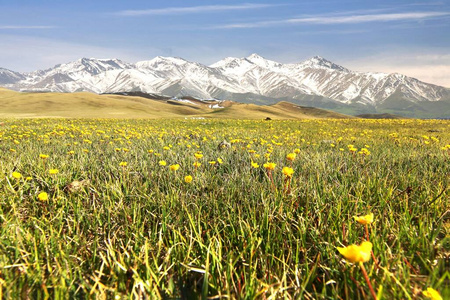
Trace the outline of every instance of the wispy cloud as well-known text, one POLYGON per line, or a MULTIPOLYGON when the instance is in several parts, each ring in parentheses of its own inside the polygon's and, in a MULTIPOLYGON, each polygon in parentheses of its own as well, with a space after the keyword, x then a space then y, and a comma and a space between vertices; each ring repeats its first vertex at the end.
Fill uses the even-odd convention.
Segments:
POLYGON ((246 10, 251 9, 266 8, 276 6, 271 4, 254 4, 246 3, 248 4, 230 5, 207 5, 203 6, 181 7, 171 7, 155 9, 137 10, 126 10, 115 13, 115 15, 124 16, 133 16, 156 15, 161 15, 184 14, 190 14, 212 12, 227 11, 246 10))
POLYGON ((406 13, 393 13, 371 14, 365 14, 343 15, 339 16, 333 15, 327 15, 311 16, 299 18, 293 18, 281 20, 255 22, 251 23, 237 23, 224 25, 215 27, 221 29, 250 28, 269 27, 273 26, 303 24, 319 24, 323 25, 346 24, 353 24, 373 22, 411 21, 416 20, 422 20, 441 17, 450 16, 450 12, 408 12, 406 13))
POLYGON ((450 55, 443 51, 434 53, 435 49, 430 49, 424 48, 420 50, 414 50, 401 48, 377 52, 376 54, 357 58, 348 58, 340 63, 352 70, 371 72, 398 73, 413 77, 425 82, 434 84, 450 88, 450 55))
POLYGON ((5 29, 51 29, 58 28, 55 26, 30 26, 12 25, 0 25, 0 30, 5 29))
POLYGON ((132 49, 93 45, 89 44, 79 43, 75 41, 66 41, 56 38, 43 38, 32 35, 12 35, 4 33, 4 31, 0 31, 0 41, 9 47, 0 47, 0 67, 6 68, 14 71, 25 72, 33 71, 39 69, 45 69, 61 63, 66 63, 84 57, 109 58, 117 58, 132 62, 145 59, 154 56, 159 55, 158 49, 151 47, 145 47, 145 49, 132 49))

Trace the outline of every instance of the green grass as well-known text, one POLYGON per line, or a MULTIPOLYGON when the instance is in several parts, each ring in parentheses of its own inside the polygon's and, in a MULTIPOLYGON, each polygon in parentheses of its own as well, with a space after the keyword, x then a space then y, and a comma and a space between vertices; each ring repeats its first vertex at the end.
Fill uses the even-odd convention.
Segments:
POLYGON ((184 120, 9 119, 0 123, 0 290, 4 298, 138 298, 222 298, 367 299, 371 295, 358 266, 346 262, 335 247, 361 243, 364 239, 364 227, 355 222, 353 216, 374 212, 375 220, 369 229, 375 259, 365 263, 372 284, 382 299, 422 298, 421 291, 431 286, 448 296, 448 281, 445 267, 450 227, 448 212, 449 200, 450 149, 449 121, 393 120, 308 120, 296 121, 184 120), (289 187, 281 169, 286 165, 295 171, 289 187), (270 177, 263 167, 268 155, 276 167, 270 177), (370 156, 348 151, 349 143, 359 149, 368 147, 370 156), (219 151, 218 144, 225 138, 232 146, 219 151), (298 155, 291 164, 285 156, 297 149, 298 155), (41 191, 49 194, 49 201, 41 201, 36 198, 41 191), (180 164, 178 172, 170 171, 169 165, 180 164), (194 176, 191 183, 183 182, 186 175, 194 176), (49 169, 59 169, 59 174, 49 175, 49 169), (13 178, 13 172, 20 172, 23 178, 13 178), (196 151, 204 155, 200 160, 194 157, 196 151), (39 159, 40 153, 49 155, 48 159, 39 159), (252 168, 251 161, 259 163, 259 168, 252 168), (193 165, 195 160, 202 163, 197 169, 193 165), (167 161, 166 167, 159 164, 160 160, 167 161))

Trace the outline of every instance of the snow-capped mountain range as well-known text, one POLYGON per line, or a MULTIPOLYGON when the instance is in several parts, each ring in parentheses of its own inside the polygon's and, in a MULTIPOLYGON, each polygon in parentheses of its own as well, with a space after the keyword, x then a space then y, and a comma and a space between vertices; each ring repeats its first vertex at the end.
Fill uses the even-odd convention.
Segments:
POLYGON ((87 91, 97 93, 113 93, 137 91, 174 97, 190 96, 202 99, 228 99, 242 102, 273 103, 283 100, 325 108, 356 106, 362 111, 368 111, 363 107, 375 109, 395 100, 395 108, 401 103, 408 106, 432 102, 446 101, 450 100, 450 89, 422 82, 416 79, 399 74, 373 73, 354 72, 318 56, 299 63, 284 64, 266 59, 256 54, 243 58, 228 57, 209 66, 175 57, 157 57, 151 60, 130 64, 117 59, 103 59, 83 58, 73 62, 57 65, 53 68, 26 73, 20 73, 0 68, 0 86, 20 91, 53 92, 72 92, 87 91))

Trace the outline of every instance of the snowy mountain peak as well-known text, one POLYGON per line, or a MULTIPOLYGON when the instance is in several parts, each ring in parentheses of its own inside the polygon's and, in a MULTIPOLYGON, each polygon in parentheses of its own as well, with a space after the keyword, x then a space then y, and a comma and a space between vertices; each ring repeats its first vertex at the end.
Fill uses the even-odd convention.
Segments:
POLYGON ((158 62, 162 62, 178 64, 183 64, 188 63, 188 61, 182 58, 178 57, 170 57, 158 56, 154 59, 150 61, 158 62))
POLYGON ((262 68, 271 70, 272 69, 280 68, 282 65, 280 63, 266 59, 259 55, 254 53, 249 56, 241 58, 232 57, 228 57, 217 62, 209 66, 212 68, 219 68, 226 71, 227 73, 237 71, 240 73, 250 70, 256 66, 262 68))
POLYGON ((141 61, 136 63, 135 66, 139 69, 155 69, 163 67, 163 66, 178 65, 178 66, 183 65, 189 63, 189 62, 181 58, 177 57, 170 57, 159 56, 147 61, 141 61))
POLYGON ((226 66, 236 62, 236 61, 241 59, 234 57, 227 57, 215 63, 210 65, 209 67, 214 68, 221 68, 226 67, 226 66))
POLYGON ((260 67, 269 69, 274 68, 280 67, 282 65, 279 63, 266 59, 255 53, 254 53, 249 56, 245 59, 260 67))
POLYGON ((323 69, 323 68, 336 70, 346 72, 350 72, 349 70, 326 59, 319 56, 315 56, 310 59, 300 63, 301 66, 307 68, 307 67, 312 68, 316 68, 323 69))
POLYGON ((115 69, 124 68, 126 69, 131 67, 131 65, 122 61, 118 59, 106 59, 86 58, 82 58, 73 63, 74 64, 79 63, 88 68, 91 67, 101 70, 105 71, 115 69))
POLYGON ((63 64, 59 64, 52 68, 45 70, 41 70, 30 73, 29 75, 33 77, 38 76, 38 77, 45 76, 51 76, 57 73, 67 74, 68 75, 75 79, 77 79, 87 75, 96 75, 107 71, 119 69, 128 69, 133 66, 118 59, 106 59, 84 58, 77 59, 78 60, 63 64))
POLYGON ((25 77, 21 74, 17 72, 14 72, 10 70, 3 68, 0 67, 0 84, 12 84, 19 81, 24 79, 25 77))
POLYGON ((253 53, 246 58, 249 60, 265 60, 264 58, 256 53, 253 53))
POLYGON ((249 60, 245 58, 226 57, 228 58, 226 58, 215 63, 209 66, 212 68, 215 68, 225 70, 238 70, 238 69, 242 70, 246 70, 250 68, 255 64, 249 60))

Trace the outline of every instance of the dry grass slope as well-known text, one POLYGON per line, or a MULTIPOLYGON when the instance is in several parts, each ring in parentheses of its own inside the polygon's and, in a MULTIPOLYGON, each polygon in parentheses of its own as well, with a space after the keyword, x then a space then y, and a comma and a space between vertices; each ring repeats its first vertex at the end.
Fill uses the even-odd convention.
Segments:
POLYGON ((122 119, 145 118, 178 118, 193 117, 239 119, 303 119, 326 118, 352 118, 348 116, 320 109, 302 107, 286 102, 281 102, 277 104, 268 106, 260 106, 252 104, 244 104, 227 101, 223 103, 224 109, 213 109, 208 105, 199 101, 185 102, 155 100, 139 97, 112 95, 99 95, 85 92, 77 93, 22 93, 0 88, 0 118, 46 118, 50 117, 73 118, 118 118, 122 119))

